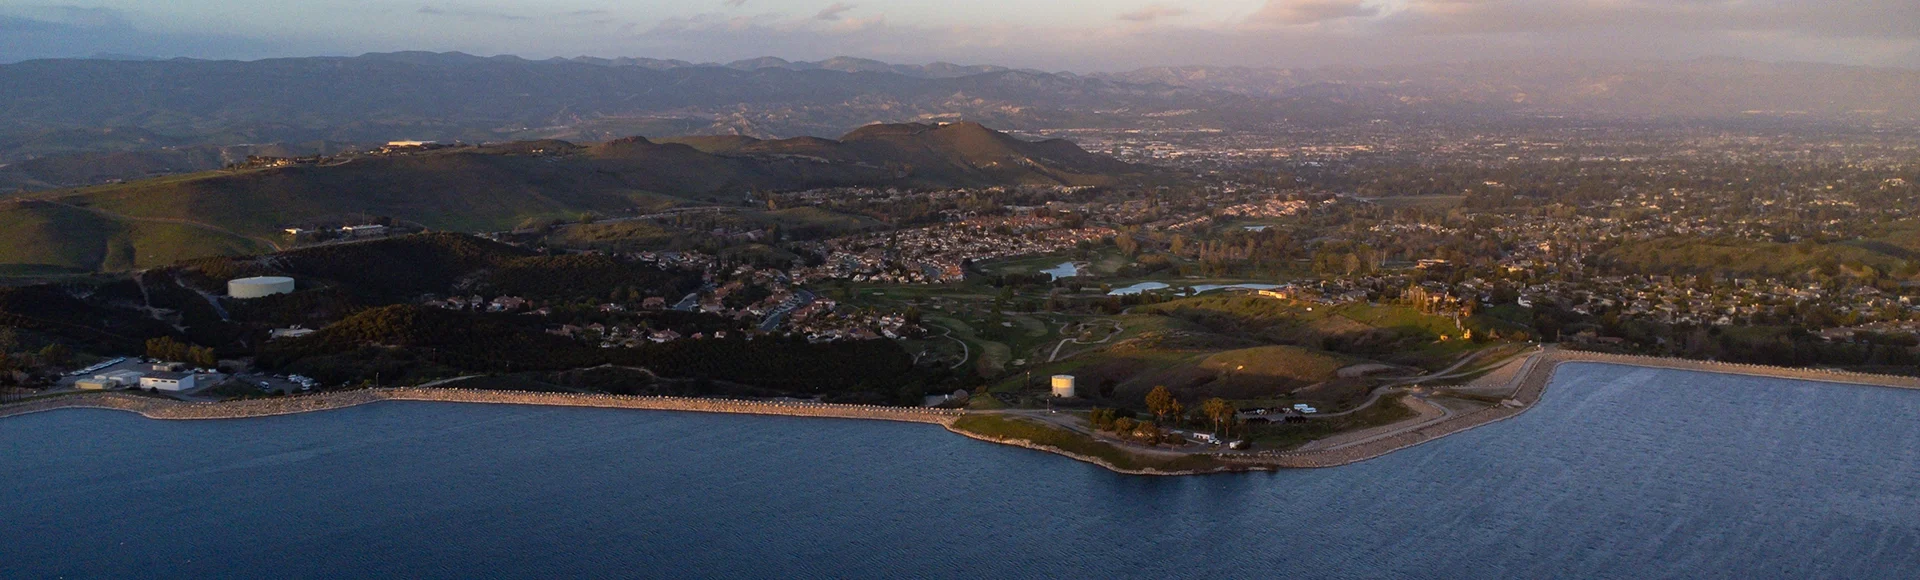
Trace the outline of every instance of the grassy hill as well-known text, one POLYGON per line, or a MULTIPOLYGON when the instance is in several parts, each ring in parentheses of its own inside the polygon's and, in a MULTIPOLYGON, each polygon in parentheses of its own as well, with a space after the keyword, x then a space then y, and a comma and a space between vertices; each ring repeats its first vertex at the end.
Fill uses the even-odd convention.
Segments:
MULTIPOLYGON (((877 125, 852 133, 840 141, 812 138, 767 141, 727 138, 691 139, 706 148, 634 137, 588 146, 549 140, 446 149, 413 154, 353 157, 342 162, 199 173, 31 195, 42 203, 15 204, 0 217, 0 225, 10 225, 0 265, 35 265, 79 271, 128 269, 195 257, 262 251, 285 226, 375 214, 447 231, 500 231, 538 219, 570 219, 584 213, 615 215, 659 208, 663 197, 735 203, 751 191, 841 186, 957 187, 1020 184, 1096 185, 1139 172, 1132 166, 1086 152, 1066 141, 1025 142, 974 123, 945 125, 877 125)), ((828 230, 858 230, 870 225, 796 209, 763 217, 784 226, 828 230)))
POLYGON ((0 273, 39 274, 126 270, 159 266, 201 256, 258 252, 270 249, 265 243, 224 232, 184 223, 133 220, 106 215, 80 207, 40 201, 25 200, 0 203, 0 265, 11 266, 0 273))

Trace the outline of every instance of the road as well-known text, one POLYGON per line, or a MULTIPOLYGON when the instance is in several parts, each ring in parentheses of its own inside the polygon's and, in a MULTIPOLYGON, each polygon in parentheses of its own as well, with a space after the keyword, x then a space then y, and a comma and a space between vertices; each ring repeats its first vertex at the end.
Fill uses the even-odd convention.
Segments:
POLYGON ((186 288, 200 295, 220 317, 223 322, 230 322, 231 320, 229 313, 214 295, 184 282, 177 272, 174 277, 176 284, 183 288, 186 288))
POLYGON ((1457 413, 1445 406, 1427 400, 1426 395, 1422 394, 1410 398, 1418 417, 1393 424, 1340 434, 1307 443, 1299 448, 1300 451, 1335 450, 1373 442, 1444 421, 1453 418, 1457 413))

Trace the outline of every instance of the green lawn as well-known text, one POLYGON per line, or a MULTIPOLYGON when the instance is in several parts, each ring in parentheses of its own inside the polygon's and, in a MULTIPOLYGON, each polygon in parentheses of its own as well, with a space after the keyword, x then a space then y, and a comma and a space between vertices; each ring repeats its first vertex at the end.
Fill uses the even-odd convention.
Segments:
POLYGON ((1132 470, 1153 469, 1165 471, 1207 470, 1221 469, 1229 464, 1207 455, 1188 455, 1168 458, 1137 454, 1082 434, 1024 419, 999 415, 974 414, 960 418, 952 425, 955 429, 995 439, 1018 440, 1054 448, 1078 455, 1098 458, 1118 468, 1132 470))

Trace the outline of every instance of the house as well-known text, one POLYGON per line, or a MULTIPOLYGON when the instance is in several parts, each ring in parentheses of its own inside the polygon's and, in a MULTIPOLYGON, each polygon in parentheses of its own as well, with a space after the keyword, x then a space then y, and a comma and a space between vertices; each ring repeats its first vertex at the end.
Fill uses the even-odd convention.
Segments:
POLYGON ((351 237, 360 237, 381 235, 386 233, 387 226, 381 225, 354 225, 341 227, 341 234, 351 237))
POLYGON ((196 388, 198 376, 192 373, 174 372, 154 372, 141 377, 139 384, 141 388, 164 391, 182 391, 196 388))
POLYGON ((643 300, 642 305, 643 309, 656 310, 662 310, 666 308, 666 298, 656 296, 654 297, 649 297, 643 300))

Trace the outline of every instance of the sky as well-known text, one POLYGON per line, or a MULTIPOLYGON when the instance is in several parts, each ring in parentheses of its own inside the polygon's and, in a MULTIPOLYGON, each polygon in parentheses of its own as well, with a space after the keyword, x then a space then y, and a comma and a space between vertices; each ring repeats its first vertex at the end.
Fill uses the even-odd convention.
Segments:
POLYGON ((411 50, 458 51, 481 55, 643 57, 719 62, 762 56, 814 60, 845 55, 916 65, 935 61, 1088 72, 1180 65, 1311 67, 1537 58, 1682 59, 1714 56, 1920 69, 1920 0, 1043 0, 100 0, 70 4, 0 0, 0 61, 102 55, 247 59, 411 50))

